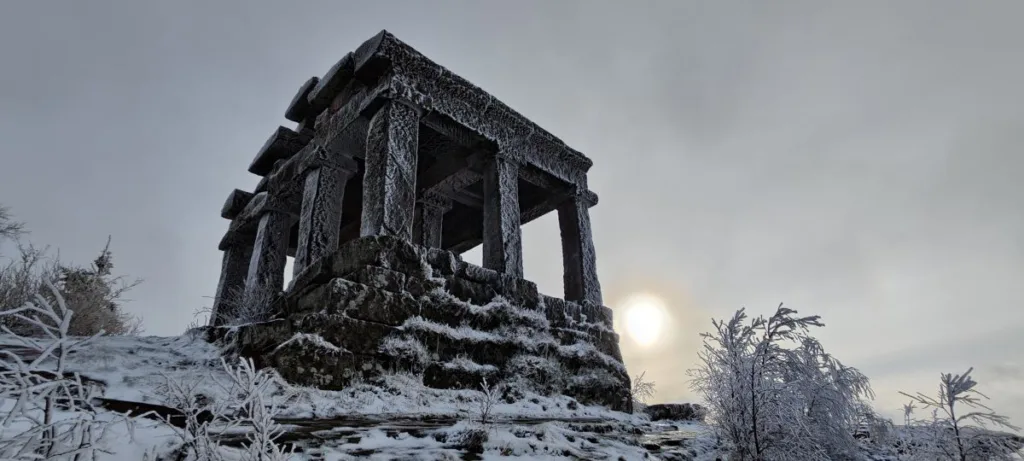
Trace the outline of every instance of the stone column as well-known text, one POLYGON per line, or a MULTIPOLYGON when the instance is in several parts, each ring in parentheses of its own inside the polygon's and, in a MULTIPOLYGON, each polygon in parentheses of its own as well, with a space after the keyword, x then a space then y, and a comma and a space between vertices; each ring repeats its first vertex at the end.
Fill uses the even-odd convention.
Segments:
POLYGON ((499 154, 483 162, 483 266, 508 275, 523 278, 523 271, 521 228, 518 186, 518 175, 519 167, 517 163, 499 154))
POLYGON ((283 290, 289 235, 293 219, 292 215, 282 210, 268 208, 260 217, 247 275, 244 293, 242 301, 246 304, 245 309, 255 312, 267 312, 277 295, 283 290))
POLYGON ((344 193, 348 181, 359 169, 354 160, 343 153, 337 152, 333 153, 322 147, 316 146, 310 152, 300 168, 299 177, 305 176, 299 220, 297 246, 293 267, 293 273, 296 277, 314 261, 337 250, 341 225, 344 193))
POLYGON ((233 238, 226 236, 225 241, 229 242, 223 249, 222 269, 209 320, 209 326, 220 326, 233 317, 237 309, 237 302, 244 289, 253 249, 253 244, 251 236, 247 239, 241 237, 233 238))
POLYGON ((416 218, 414 228, 414 242, 421 245, 431 248, 441 248, 442 244, 442 237, 443 215, 452 208, 452 202, 448 199, 429 192, 417 202, 416 218))
POLYGON ((589 207, 581 193, 573 193, 557 208, 563 255, 565 299, 569 301, 587 301, 599 305, 603 304, 601 289, 596 270, 596 254, 592 236, 589 207))
POLYGON ((402 102, 388 100, 371 120, 367 137, 360 236, 388 235, 411 242, 415 210, 418 139, 420 110, 402 102))

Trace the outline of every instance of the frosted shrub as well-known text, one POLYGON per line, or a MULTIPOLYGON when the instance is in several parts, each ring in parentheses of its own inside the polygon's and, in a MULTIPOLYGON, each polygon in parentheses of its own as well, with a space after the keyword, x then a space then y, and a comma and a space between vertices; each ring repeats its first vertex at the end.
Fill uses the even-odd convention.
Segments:
POLYGON ((630 397, 632 401, 633 410, 636 411, 645 407, 649 399, 653 398, 655 390, 655 382, 645 380, 645 372, 643 372, 634 378, 631 383, 630 393, 630 397))
POLYGON ((827 353, 808 333, 809 328, 823 326, 819 316, 797 317, 797 312, 780 305, 775 314, 767 318, 761 316, 748 320, 742 308, 728 322, 713 320, 714 332, 701 334, 705 341, 699 355, 701 365, 690 371, 692 388, 701 394, 708 406, 710 424, 733 447, 735 460, 793 460, 846 459, 853 456, 857 447, 852 435, 864 400, 873 396, 867 378, 855 369, 844 365, 827 353))
POLYGON ((99 394, 99 388, 95 384, 85 382, 77 373, 68 373, 66 369, 69 355, 87 345, 104 332, 83 338, 73 338, 69 332, 75 312, 67 306, 59 290, 47 280, 43 282, 51 291, 51 297, 36 295, 35 301, 18 308, 0 311, 0 318, 12 318, 20 324, 33 326, 38 331, 31 335, 17 335, 5 324, 0 324, 0 329, 27 351, 31 361, 21 358, 11 346, 0 349, 0 453, 0 459, 83 460, 95 459, 96 454, 107 452, 104 447, 109 429, 116 423, 124 422, 132 433, 131 420, 126 417, 99 418, 97 409, 90 404, 99 394))

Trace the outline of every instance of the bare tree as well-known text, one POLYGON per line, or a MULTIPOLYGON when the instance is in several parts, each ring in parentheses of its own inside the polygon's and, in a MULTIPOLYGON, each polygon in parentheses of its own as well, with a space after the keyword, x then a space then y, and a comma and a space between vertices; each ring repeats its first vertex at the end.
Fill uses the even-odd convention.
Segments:
POLYGON ((24 224, 20 222, 15 221, 8 208, 0 204, 0 242, 4 239, 16 239, 24 233, 24 224))
POLYGON ((632 380, 630 391, 630 398, 631 398, 634 411, 641 409, 645 407, 649 399, 653 398, 655 391, 655 382, 644 380, 645 376, 646 370, 632 380))
POLYGON ((977 383, 970 375, 974 368, 970 368, 961 375, 946 373, 941 374, 938 396, 934 398, 919 392, 915 394, 900 393, 912 399, 912 403, 918 403, 934 410, 934 422, 947 436, 934 445, 947 457, 964 461, 971 459, 1008 459, 1020 451, 1019 441, 1011 435, 996 432, 988 429, 998 427, 1014 430, 1021 429, 1011 424, 1008 417, 998 414, 981 401, 987 397, 976 389, 977 383))

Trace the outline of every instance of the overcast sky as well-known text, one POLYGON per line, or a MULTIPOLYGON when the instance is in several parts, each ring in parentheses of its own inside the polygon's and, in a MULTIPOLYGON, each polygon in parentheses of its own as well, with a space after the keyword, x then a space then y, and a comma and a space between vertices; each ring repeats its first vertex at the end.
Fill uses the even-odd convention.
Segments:
MULTIPOLYGON (((631 372, 645 371, 657 382, 660 400, 689 399, 684 370, 692 365, 700 331, 740 307, 768 315, 779 302, 823 317, 827 326, 816 334, 834 354, 872 376, 880 408, 893 411, 902 401, 896 390, 934 392, 940 372, 961 372, 970 365, 995 405, 1024 426, 1024 184, 1017 179, 1024 173, 1024 1, 689 2, 513 1, 81 1, 9 0, 0 5, 0 202, 29 224, 32 241, 59 248, 63 259, 88 263, 111 233, 117 271, 147 279, 132 295, 128 309, 143 316, 148 334, 179 334, 214 292, 222 258, 216 246, 227 225, 218 210, 232 188, 253 188, 258 178, 245 170, 266 137, 285 120, 282 113, 299 86, 384 27, 451 70, 484 88, 593 159, 589 185, 602 197, 592 216, 605 300, 613 308, 632 292, 645 291, 664 297, 672 314, 670 338, 646 350, 624 337, 622 345, 631 372)), ((524 228, 526 275, 550 294, 561 294, 561 274, 557 222, 552 215, 524 228)))

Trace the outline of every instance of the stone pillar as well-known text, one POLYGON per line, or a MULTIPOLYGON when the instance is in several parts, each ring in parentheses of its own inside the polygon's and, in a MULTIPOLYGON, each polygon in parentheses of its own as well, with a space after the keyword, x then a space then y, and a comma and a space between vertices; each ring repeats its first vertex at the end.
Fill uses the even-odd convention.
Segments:
POLYGON ((253 250, 249 265, 242 302, 246 303, 245 309, 251 309, 255 312, 268 312, 270 306, 278 294, 283 290, 285 269, 290 229, 294 218, 283 210, 269 209, 262 213, 259 221, 253 250))
POLYGON ((589 207, 581 194, 573 193, 557 209, 562 247, 564 274, 564 298, 569 301, 588 301, 598 305, 603 305, 601 289, 596 270, 596 254, 592 236, 589 207))
POLYGON ((354 160, 343 153, 330 151, 318 146, 311 150, 299 173, 300 177, 305 176, 299 220, 297 246, 293 267, 293 275, 297 276, 314 261, 337 250, 341 225, 344 193, 348 181, 359 169, 354 160))
POLYGON ((371 120, 367 137, 360 236, 388 235, 411 242, 415 210, 419 122, 420 110, 399 101, 387 101, 371 120))
POLYGON ((243 241, 234 241, 223 249, 222 269, 209 320, 209 326, 220 326, 233 317, 237 309, 237 302, 243 291, 245 286, 248 270, 253 250, 252 239, 250 238, 243 241))
POLYGON ((443 215, 452 208, 452 204, 451 200, 445 198, 428 192, 425 196, 420 199, 417 204, 416 217, 414 228, 413 242, 431 248, 442 248, 442 237, 443 215))
POLYGON ((483 162, 483 264, 485 268, 492 269, 504 274, 522 278, 523 270, 521 228, 518 186, 519 165, 500 154, 483 162))

